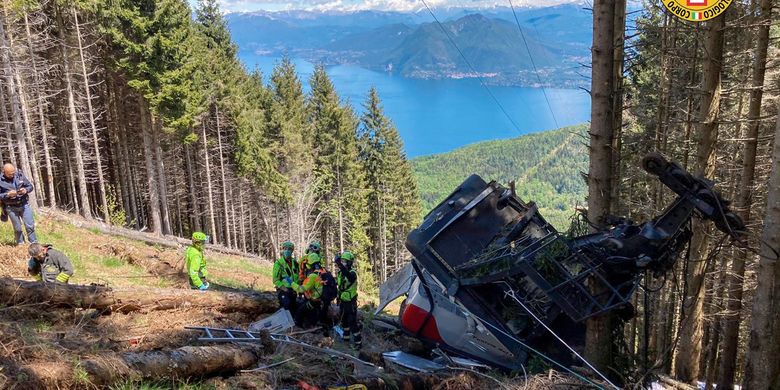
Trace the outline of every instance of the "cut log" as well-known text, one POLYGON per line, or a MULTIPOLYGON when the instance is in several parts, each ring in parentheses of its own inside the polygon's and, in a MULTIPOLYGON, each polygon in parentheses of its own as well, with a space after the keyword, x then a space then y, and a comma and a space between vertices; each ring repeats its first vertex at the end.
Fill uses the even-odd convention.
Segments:
POLYGON ((202 291, 179 289, 126 288, 111 288, 103 286, 94 286, 50 284, 6 278, 0 278, 0 305, 10 306, 29 303, 45 303, 52 306, 104 310, 120 312, 167 310, 178 308, 208 308, 223 312, 270 313, 279 309, 276 294, 264 292, 242 292, 202 291))
POLYGON ((186 346, 170 351, 156 351, 140 353, 126 353, 119 356, 109 356, 82 361, 81 366, 88 374, 91 382, 96 385, 107 385, 122 379, 136 380, 141 379, 174 379, 181 380, 189 378, 198 378, 221 374, 232 373, 255 366, 263 355, 274 352, 275 345, 266 337, 262 344, 243 344, 237 345, 231 344, 200 346, 186 346))
POLYGON ((107 354, 78 362, 75 367, 65 367, 60 363, 52 363, 29 365, 22 368, 22 372, 35 379, 36 384, 53 387, 73 382, 75 374, 81 385, 106 386, 122 380, 128 381, 151 380, 185 380, 191 378, 202 378, 222 374, 229 374, 256 366, 262 356, 274 352, 275 346, 266 335, 261 343, 243 344, 226 344, 203 346, 187 346, 171 350, 116 354, 107 354))

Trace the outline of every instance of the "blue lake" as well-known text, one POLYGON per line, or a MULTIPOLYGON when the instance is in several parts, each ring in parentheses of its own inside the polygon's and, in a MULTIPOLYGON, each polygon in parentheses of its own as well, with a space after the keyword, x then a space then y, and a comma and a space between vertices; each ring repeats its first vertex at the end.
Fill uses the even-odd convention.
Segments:
MULTIPOLYGON (((350 65, 339 65, 326 68, 341 98, 349 102, 360 113, 368 91, 373 85, 377 89, 386 114, 395 124, 403 139, 408 156, 412 157, 449 151, 464 145, 486 140, 516 137, 520 135, 586 122, 590 114, 590 97, 585 91, 572 89, 545 89, 554 115, 550 112, 541 89, 531 88, 489 86, 490 93, 475 79, 418 80, 373 71, 350 65), (496 100, 502 105, 511 120, 502 111, 496 100)), ((279 57, 260 56, 243 51, 239 56, 249 69, 259 68, 267 81, 279 57)), ((314 65, 304 60, 294 59, 295 66, 307 91, 309 76, 313 73, 314 65)))

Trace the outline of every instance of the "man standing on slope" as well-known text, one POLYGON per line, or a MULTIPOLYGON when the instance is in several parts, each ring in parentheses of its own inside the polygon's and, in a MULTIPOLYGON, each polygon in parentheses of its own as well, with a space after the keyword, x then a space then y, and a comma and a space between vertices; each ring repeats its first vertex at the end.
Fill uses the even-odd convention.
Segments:
POLYGON ((204 291, 209 288, 209 284, 206 279, 208 275, 204 253, 205 242, 208 240, 208 236, 201 232, 194 232, 192 235, 192 245, 187 248, 185 254, 185 261, 190 285, 192 289, 198 289, 204 291))
POLYGON ((273 267, 273 283, 276 289, 280 307, 284 309, 289 310, 291 314, 295 314, 297 309, 297 294, 296 289, 299 285, 298 264, 293 254, 294 246, 293 242, 287 241, 282 244, 281 248, 282 250, 281 257, 276 260, 273 267))
POLYGON ((37 280, 46 283, 60 283, 67 284, 74 272, 74 268, 66 255, 50 246, 52 245, 43 245, 36 243, 29 245, 28 252, 31 257, 28 263, 28 273, 37 280))
POLYGON ((360 349, 362 345, 361 326, 357 317, 357 292, 358 282, 357 273, 353 266, 355 258, 353 254, 349 251, 344 251, 341 255, 336 258, 335 262, 339 270, 337 275, 338 297, 339 302, 341 325, 343 330, 344 340, 348 343, 353 340, 355 349, 360 349))
POLYGON ((15 242, 19 245, 24 244, 25 240, 22 230, 22 222, 27 234, 27 238, 30 243, 37 243, 32 209, 28 203, 29 195, 33 190, 33 186, 30 182, 13 164, 8 163, 3 166, 3 173, 0 179, 0 200, 11 219, 15 234, 15 242))

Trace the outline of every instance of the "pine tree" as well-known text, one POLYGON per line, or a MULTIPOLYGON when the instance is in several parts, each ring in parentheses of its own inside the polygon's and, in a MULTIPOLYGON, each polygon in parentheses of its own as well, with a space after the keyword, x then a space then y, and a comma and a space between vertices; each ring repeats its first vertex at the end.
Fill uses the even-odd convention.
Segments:
POLYGON ((402 140, 392 123, 385 117, 377 91, 372 87, 364 104, 364 113, 361 118, 360 137, 360 158, 365 168, 368 188, 368 203, 370 215, 368 232, 372 242, 370 253, 373 261, 375 274, 380 281, 384 281, 395 268, 400 267, 405 251, 403 244, 406 234, 415 226, 420 213, 420 206, 416 183, 410 166, 404 155, 402 140))

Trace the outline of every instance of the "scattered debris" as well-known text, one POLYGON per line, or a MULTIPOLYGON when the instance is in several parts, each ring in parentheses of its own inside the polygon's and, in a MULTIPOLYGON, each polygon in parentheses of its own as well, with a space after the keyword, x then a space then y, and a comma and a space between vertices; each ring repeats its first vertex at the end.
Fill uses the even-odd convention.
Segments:
POLYGON ((284 333, 295 326, 295 323, 291 314, 288 309, 281 309, 270 316, 250 324, 247 330, 253 332, 257 332, 264 330, 270 333, 284 333))
POLYGON ((401 351, 383 352, 383 357, 385 360, 416 371, 424 373, 433 373, 447 368, 444 365, 410 354, 401 351))
MULTIPOLYGON (((195 330, 199 330, 203 332, 202 336, 198 338, 199 341, 208 342, 232 342, 247 343, 262 342, 261 336, 266 332, 254 332, 238 329, 227 329, 203 327, 195 327, 189 326, 184 329, 195 330)), ((370 367, 380 368, 369 362, 365 361, 346 353, 330 348, 314 346, 296 339, 288 335, 278 334, 270 334, 270 339, 277 343, 283 343, 297 346, 320 352, 330 356, 337 357, 349 360, 355 363, 370 367)))

